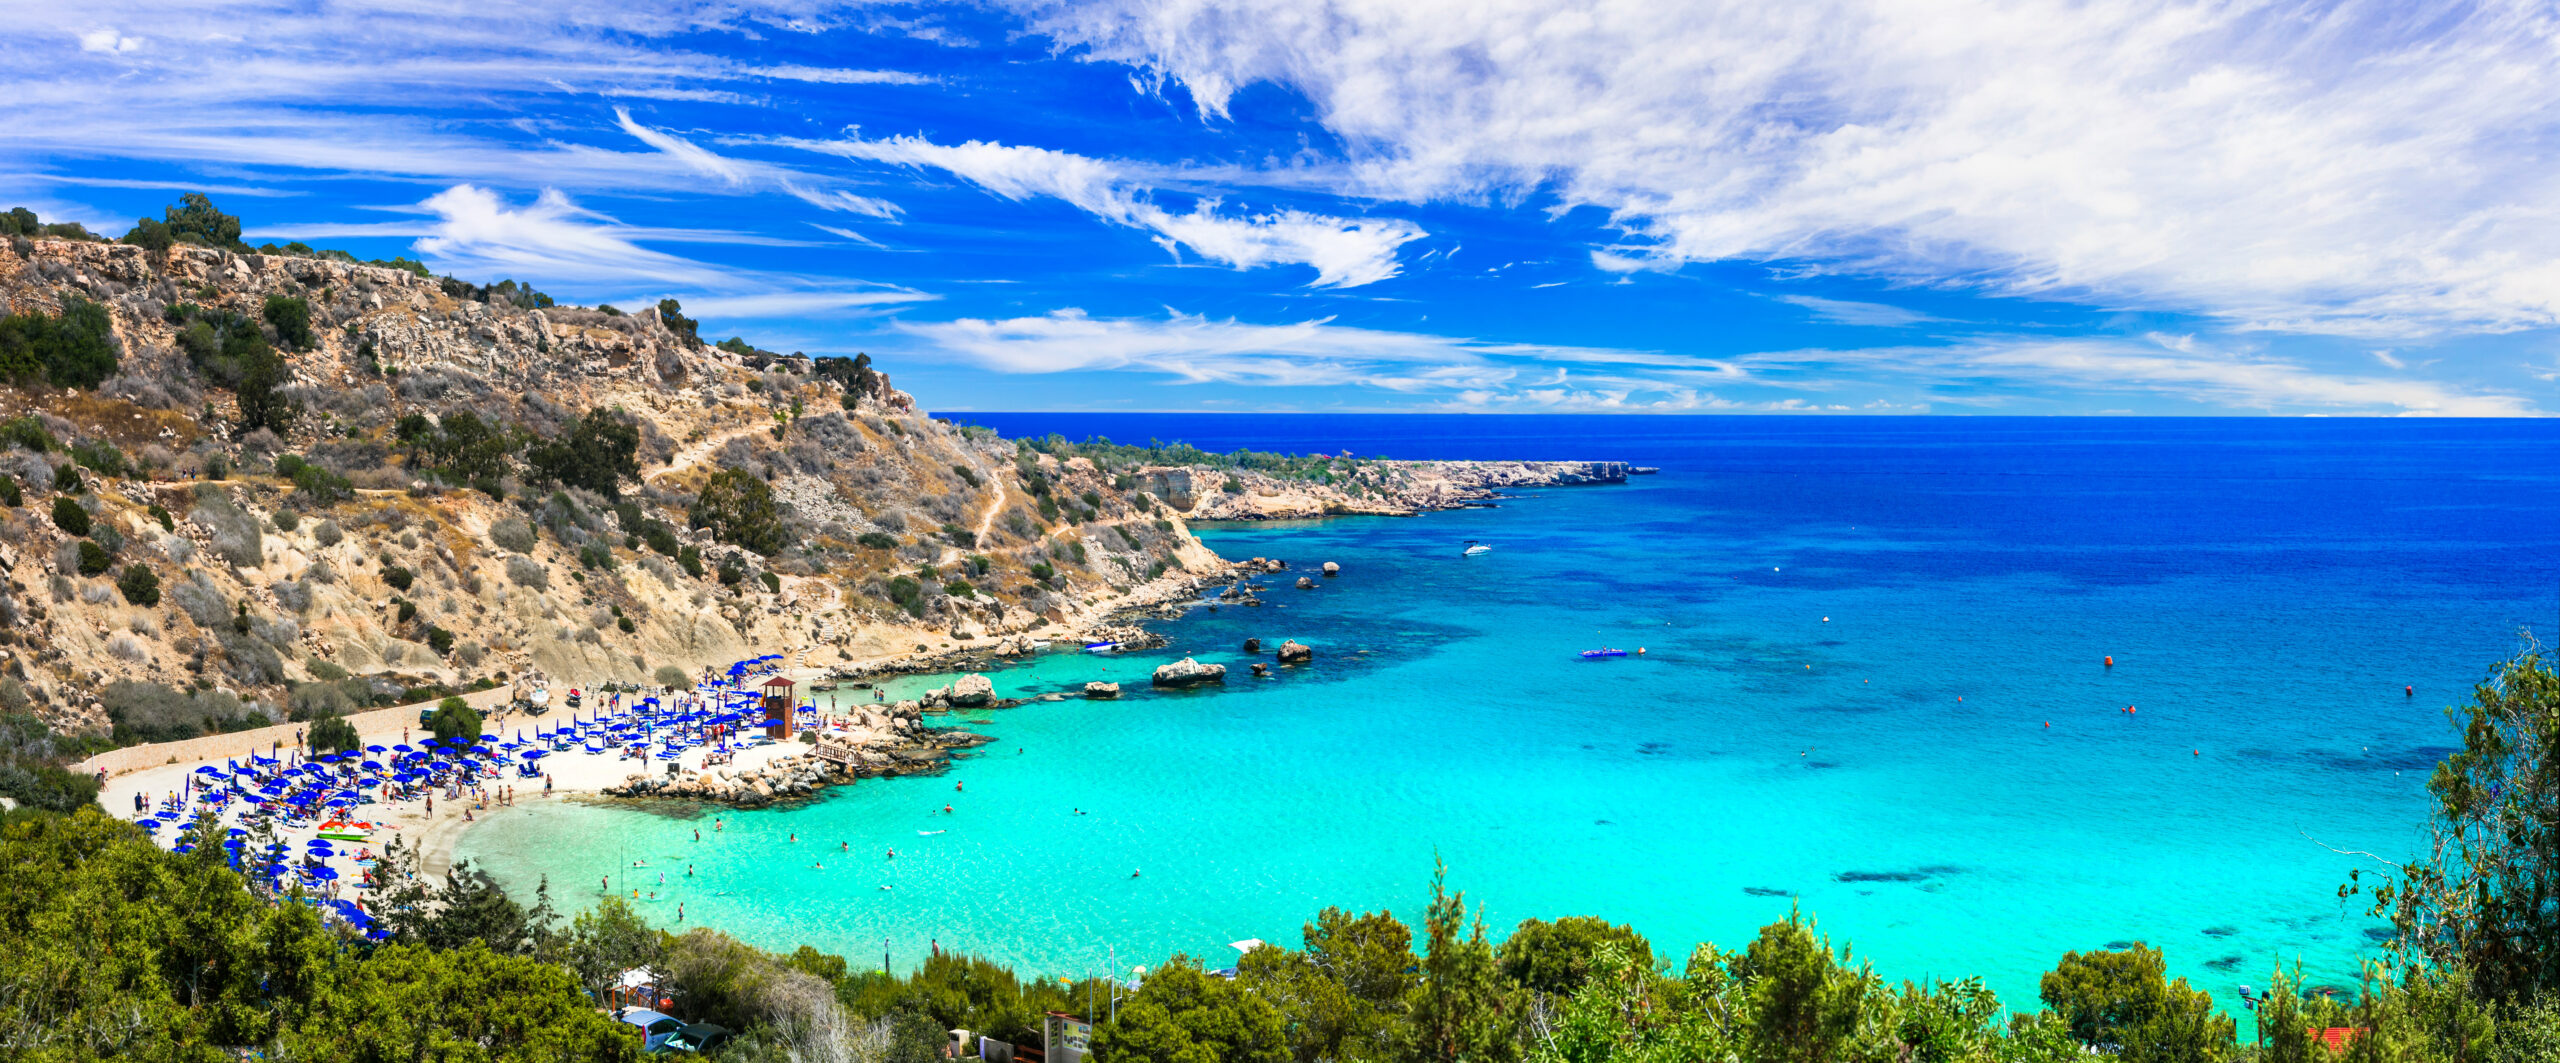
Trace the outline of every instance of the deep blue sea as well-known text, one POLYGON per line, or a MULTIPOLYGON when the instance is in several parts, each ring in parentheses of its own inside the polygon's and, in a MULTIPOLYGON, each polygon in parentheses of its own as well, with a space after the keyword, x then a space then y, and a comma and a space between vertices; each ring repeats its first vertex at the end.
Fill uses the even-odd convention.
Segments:
POLYGON ((1000 739, 944 778, 865 782, 798 810, 735 815, 700 845, 683 818, 578 805, 523 809, 474 829, 461 852, 514 887, 594 882, 639 858, 694 867, 648 906, 782 949, 801 943, 907 967, 937 943, 1060 975, 1155 963, 1176 950, 1227 963, 1239 938, 1287 942, 1325 904, 1420 916, 1435 856, 1497 931, 1529 916, 1596 915, 1635 926, 1671 959, 1703 940, 1734 948, 1796 906, 1890 979, 1984 975, 2012 1006, 2032 1006, 2036 978, 2064 952, 2142 939, 2222 1001, 2297 958, 2314 982, 2351 983, 2372 924, 2335 895, 2353 862, 2323 846, 2401 853, 2422 836, 2426 773, 2453 741, 2442 710, 2560 613, 2560 423, 2507 421, 971 414, 1006 433, 1408 458, 1605 458, 1662 467, 1624 486, 1528 491, 1494 509, 1202 530, 1222 554, 1342 564, 1341 578, 1163 625, 1173 645, 1128 661, 1059 653, 993 676, 1006 694, 1067 689, 1099 676, 1136 684, 1124 701, 1033 703, 976 727, 1000 739), (1224 691, 1147 693, 1146 671, 1185 653, 1236 665, 1224 691), (1247 636, 1315 645, 1316 664, 1255 682, 1236 651, 1247 636), (1644 647, 1643 657, 1585 662, 1579 649, 1644 647))

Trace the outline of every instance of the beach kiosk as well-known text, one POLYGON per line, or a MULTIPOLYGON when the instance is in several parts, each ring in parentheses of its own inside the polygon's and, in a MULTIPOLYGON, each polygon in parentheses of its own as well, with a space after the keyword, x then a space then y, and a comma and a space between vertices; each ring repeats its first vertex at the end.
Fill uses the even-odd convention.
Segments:
POLYGON ((765 719, 765 730, 768 737, 777 741, 786 741, 794 736, 795 707, 794 684, 784 676, 778 674, 761 685, 762 703, 765 719))

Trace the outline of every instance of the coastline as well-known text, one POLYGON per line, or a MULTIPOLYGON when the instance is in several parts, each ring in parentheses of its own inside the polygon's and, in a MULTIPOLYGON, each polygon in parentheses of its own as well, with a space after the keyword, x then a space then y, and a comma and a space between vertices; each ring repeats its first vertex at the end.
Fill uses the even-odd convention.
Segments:
MULTIPOLYGON (((1320 561, 1293 565, 1278 559, 1229 560, 1204 551, 1216 567, 1173 572, 1088 603, 1050 627, 827 665, 810 662, 804 649, 779 673, 805 685, 828 681, 873 681, 903 676, 964 673, 1036 655, 1049 643, 1132 637, 1144 620, 1180 618, 1184 602, 1239 580, 1296 569, 1312 572, 1320 561)), ((1236 523, 1362 515, 1401 516, 1482 505, 1508 488, 1623 483, 1633 468, 1617 462, 1404 462, 1394 466, 1411 474, 1393 496, 1382 495, 1357 508, 1340 504, 1348 495, 1338 486, 1300 483, 1274 491, 1259 474, 1247 474, 1253 488, 1225 495, 1189 519, 1236 523)), ((157 796, 177 792, 202 767, 221 768, 241 752, 279 750, 290 759, 307 721, 176 742, 129 746, 101 753, 74 767, 109 774, 98 801, 112 815, 128 818, 137 792, 157 796)), ((416 851, 421 875, 448 875, 462 836, 506 808, 467 800, 445 800, 429 812, 424 799, 365 805, 358 813, 376 826, 375 844, 395 835, 416 851)), ((665 763, 642 764, 653 771, 634 773, 630 761, 572 754, 544 761, 552 786, 547 794, 533 778, 489 784, 518 786, 517 804, 577 798, 605 801, 680 799, 724 803, 698 794, 668 795, 627 787, 636 773, 659 779, 665 763)), ((412 737, 419 706, 410 704, 347 716, 366 744, 387 745, 412 737)), ((737 754, 725 774, 753 773, 809 748, 792 743, 757 747, 737 754)), ((903 742, 886 719, 872 732, 857 707, 850 742, 871 750, 881 738, 903 742)), ((504 687, 471 693, 466 700, 485 714, 503 706, 508 693, 504 687)), ((512 714, 488 719, 487 733, 507 736, 538 720, 512 714)), ((702 778, 701 750, 681 757, 675 780, 702 778)), ((286 844, 299 845, 318 834, 310 828, 277 833, 286 844)), ((842 782, 912 771, 842 771, 842 782)), ((930 770, 949 764, 945 754, 930 770)))

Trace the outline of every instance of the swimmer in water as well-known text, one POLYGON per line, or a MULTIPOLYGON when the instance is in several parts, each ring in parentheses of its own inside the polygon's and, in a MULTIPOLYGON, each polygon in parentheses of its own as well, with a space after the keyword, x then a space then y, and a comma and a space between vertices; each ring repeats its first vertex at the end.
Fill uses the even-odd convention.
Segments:
POLYGON ((1141 871, 1133 869, 1132 878, 1134 879, 1140 877, 1141 871))

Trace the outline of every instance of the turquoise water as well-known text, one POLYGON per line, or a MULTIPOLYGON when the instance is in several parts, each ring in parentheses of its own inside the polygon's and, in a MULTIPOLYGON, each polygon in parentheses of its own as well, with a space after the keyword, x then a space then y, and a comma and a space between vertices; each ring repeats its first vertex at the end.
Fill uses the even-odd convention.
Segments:
MULTIPOLYGON (((2401 852, 2420 835, 2426 773, 2450 740, 2441 716, 2529 626, 2550 630, 2560 531, 2559 430, 2518 422, 1852 421, 1524 419, 1509 433, 1385 418, 1301 426, 1367 453, 1619 457, 1666 466, 1624 487, 1540 491, 1496 509, 1204 531, 1221 553, 1344 565, 1315 592, 1275 577, 1265 608, 1205 610, 1163 626, 1173 645, 1129 660, 1058 654, 992 675, 1003 694, 1030 694, 1116 678, 1134 691, 1118 703, 1039 703, 991 714, 994 743, 940 778, 866 782, 794 810, 698 817, 581 805, 523 808, 467 834, 460 853, 520 890, 546 872, 570 907, 592 901, 600 875, 647 891, 669 873, 650 916, 714 924, 770 948, 809 943, 866 962, 912 965, 933 942, 1060 975, 1152 963, 1177 950, 1224 961, 1242 937, 1286 942, 1324 904, 1419 916, 1435 854, 1497 929, 1529 916, 1595 914, 1632 924, 1672 956, 1703 940, 1734 947, 1798 903, 1890 978, 1983 975, 2014 1005, 2064 950, 2146 939, 2221 1000, 2297 956, 2315 981, 2348 982, 2370 925, 2334 896, 2351 863, 2322 846, 2401 852), (1186 653, 1232 665, 1224 691, 1146 692, 1147 669, 1186 653), (1256 682, 1235 650, 1247 635, 1312 643, 1317 662, 1256 682), (1646 647, 1643 657, 1583 662, 1575 650, 1646 647), (1470 537, 1496 552, 1459 557, 1470 537)), ((1191 442, 1293 448, 1285 418, 1227 438, 1188 426, 1191 442)))

